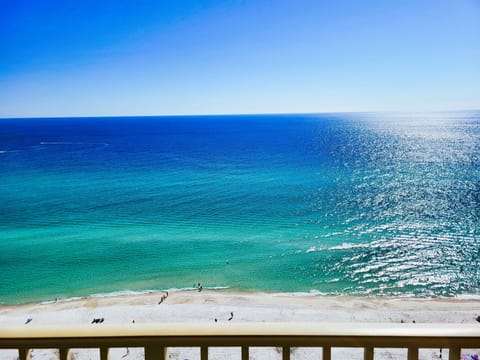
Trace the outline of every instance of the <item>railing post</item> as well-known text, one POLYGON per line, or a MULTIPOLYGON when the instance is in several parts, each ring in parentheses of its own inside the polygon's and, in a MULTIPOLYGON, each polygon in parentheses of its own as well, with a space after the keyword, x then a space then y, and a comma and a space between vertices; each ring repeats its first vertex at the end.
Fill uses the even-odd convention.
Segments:
POLYGON ((201 360, 208 360, 208 346, 201 346, 201 360))
POLYGON ((241 351, 242 352, 241 357, 242 360, 249 360, 249 347, 248 345, 246 346, 242 346, 241 351))
POLYGON ((459 360, 461 355, 460 352, 461 352, 459 347, 453 347, 449 348, 449 360, 459 360))
POLYGON ((165 360, 166 356, 165 355, 165 348, 162 346, 152 345, 148 345, 144 347, 145 356, 145 360, 165 360))
POLYGON ((70 349, 66 348, 59 348, 59 359, 62 360, 68 360, 69 357, 70 349))
POLYGON ((418 347, 409 347, 408 350, 408 360, 418 360, 418 347))
POLYGON ((100 350, 100 360, 108 360, 109 356, 109 348, 107 347, 101 347, 100 350))
POLYGON ((324 346, 322 351, 323 359, 324 360, 331 360, 331 347, 329 346, 324 346))
POLYGON ((364 348, 364 360, 373 360, 374 358, 374 348, 370 346, 368 346, 364 348))
POLYGON ((282 360, 290 360, 290 347, 288 346, 283 346, 282 349, 282 360))
POLYGON ((18 349, 19 353, 19 359, 22 360, 31 360, 31 349, 21 348, 18 349))

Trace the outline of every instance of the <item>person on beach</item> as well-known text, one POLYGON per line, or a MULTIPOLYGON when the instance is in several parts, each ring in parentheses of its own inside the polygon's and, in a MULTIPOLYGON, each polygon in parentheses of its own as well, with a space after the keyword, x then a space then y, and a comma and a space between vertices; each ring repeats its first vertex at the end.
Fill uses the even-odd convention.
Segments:
POLYGON ((228 321, 231 321, 232 320, 234 315, 232 311, 230 314, 230 318, 228 318, 228 321))
POLYGON ((168 296, 168 290, 165 295, 164 293, 161 298, 161 299, 158 304, 164 303, 162 302, 165 301, 168 296))

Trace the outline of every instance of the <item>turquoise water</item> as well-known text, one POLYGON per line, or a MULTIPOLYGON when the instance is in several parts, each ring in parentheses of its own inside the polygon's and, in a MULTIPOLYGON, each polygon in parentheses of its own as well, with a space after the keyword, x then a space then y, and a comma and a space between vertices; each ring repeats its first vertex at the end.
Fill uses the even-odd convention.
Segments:
POLYGON ((480 112, 397 115, 377 114, 354 114, 54 119, 0 119, 0 303, 13 304, 114 292, 188 288, 200 281, 205 288, 227 288, 252 291, 307 292, 333 294, 439 297, 480 295, 480 112))

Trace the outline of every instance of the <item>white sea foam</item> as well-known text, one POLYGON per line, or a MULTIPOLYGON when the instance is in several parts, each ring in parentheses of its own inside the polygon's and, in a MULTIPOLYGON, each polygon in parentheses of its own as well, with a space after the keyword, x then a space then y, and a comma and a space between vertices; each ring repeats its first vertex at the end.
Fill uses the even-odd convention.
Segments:
POLYGON ((330 250, 343 250, 357 248, 364 248, 370 246, 367 244, 360 244, 344 243, 340 244, 342 245, 334 246, 327 249, 330 250))
MULTIPOLYGON (((183 288, 172 288, 164 290, 159 290, 162 291, 176 292, 187 291, 198 290, 198 288, 196 287, 187 287, 183 288)), ((207 286, 202 286, 202 289, 207 290, 223 290, 231 288, 227 286, 215 286, 211 287, 207 286)))
POLYGON ((97 293, 82 297, 74 297, 62 298, 58 298, 54 300, 47 300, 40 303, 41 304, 50 304, 60 302, 67 302, 92 298, 114 297, 118 296, 133 295, 139 295, 151 293, 158 292, 158 290, 147 290, 141 291, 125 290, 118 291, 107 293, 97 293))
MULTIPOLYGON (((186 287, 184 288, 171 288, 159 290, 152 290, 154 289, 146 290, 124 290, 105 293, 97 293, 82 297, 78 297, 60 298, 53 300, 49 300, 43 301, 39 304, 45 305, 48 304, 64 302, 69 302, 79 300, 83 300, 93 298, 103 298, 123 296, 133 296, 166 292, 167 291, 172 293, 177 292, 189 291, 198 290, 198 287, 186 287)), ((202 289, 205 290, 223 290, 230 288, 227 286, 203 286, 202 289)))
POLYGON ((307 293, 306 294, 306 295, 311 296, 325 296, 330 294, 323 292, 322 292, 318 290, 314 289, 312 289, 307 293))
POLYGON ((146 290, 140 291, 126 290, 122 290, 120 291, 116 291, 108 293, 98 293, 87 296, 86 298, 94 298, 113 297, 119 296, 134 295, 140 295, 158 292, 158 290, 146 290))
POLYGON ((305 253, 309 253, 323 251, 327 250, 331 251, 340 250, 345 250, 357 248, 365 248, 371 246, 371 244, 361 244, 345 243, 341 243, 343 244, 329 247, 322 247, 312 246, 306 250, 305 249, 305 253))
POLYGON ((60 298, 53 300, 49 300, 41 302, 40 304, 43 305, 60 302, 69 302, 83 299, 85 298, 79 297, 72 297, 68 298, 60 298))
POLYGON ((476 293, 478 294, 460 294, 455 296, 454 299, 465 300, 480 300, 480 294, 476 293))
POLYGON ((273 295, 277 296, 294 297, 299 296, 297 297, 314 296, 326 296, 331 295, 331 294, 319 291, 315 289, 313 289, 307 292, 292 292, 276 293, 273 295))
POLYGON ((42 305, 46 305, 55 303, 58 301, 52 300, 47 300, 49 301, 43 301, 39 303, 42 305))

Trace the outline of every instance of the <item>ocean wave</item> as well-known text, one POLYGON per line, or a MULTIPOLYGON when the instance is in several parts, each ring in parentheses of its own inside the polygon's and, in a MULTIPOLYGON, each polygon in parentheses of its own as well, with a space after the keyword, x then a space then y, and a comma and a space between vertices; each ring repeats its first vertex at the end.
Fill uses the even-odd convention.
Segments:
POLYGON ((69 298, 60 298, 53 300, 48 300, 40 302, 41 305, 45 305, 54 303, 63 302, 68 302, 85 299, 88 297, 71 297, 69 298))
MULTIPOLYGON (((379 294, 372 291, 354 292, 344 293, 335 291, 329 292, 323 292, 316 289, 312 289, 308 291, 280 292, 274 292, 270 294, 279 297, 313 297, 317 296, 336 297, 356 297, 369 299, 370 298, 376 298, 397 300, 408 299, 426 300, 433 299, 457 300, 461 301, 468 300, 476 301, 480 300, 480 294, 460 294, 454 297, 448 296, 429 295, 419 296, 413 293, 379 294)), ((127 290, 116 291, 107 293, 98 293, 83 297, 79 297, 61 298, 53 300, 49 300, 40 302, 41 305, 45 305, 57 303, 70 302, 80 300, 86 300, 94 298, 105 298, 123 296, 136 296, 148 294, 160 294, 166 292, 172 293, 177 292, 197 291, 197 287, 186 287, 182 288, 170 288, 162 290, 145 290, 141 291, 127 290)), ((211 287, 203 287, 204 290, 225 290, 231 288, 227 286, 215 286, 211 287)))
POLYGON ((295 292, 285 292, 275 293, 272 295, 283 297, 296 297, 315 296, 330 296, 335 294, 323 292, 315 289, 311 289, 313 290, 301 292, 303 291, 295 292))
POLYGON ((364 248, 369 246, 369 244, 362 244, 344 243, 340 244, 342 245, 333 246, 328 248, 328 250, 344 250, 358 248, 364 248))
POLYGON ((309 253, 321 251, 326 251, 345 250, 357 248, 365 248, 371 246, 371 244, 361 244, 345 243, 341 243, 343 244, 329 247, 320 247, 312 246, 305 250, 305 253, 309 253))
POLYGON ((41 140, 40 145, 100 145, 109 146, 109 144, 108 143, 96 142, 56 142, 42 141, 41 140))
POLYGON ((84 297, 87 298, 94 298, 115 297, 120 296, 135 295, 141 295, 158 292, 160 291, 156 290, 145 290, 141 291, 127 290, 120 290, 122 291, 117 291, 106 293, 97 293, 84 297))
MULTIPOLYGON (((40 302, 41 305, 53 304, 54 303, 69 302, 79 300, 85 300, 95 298, 105 298, 123 296, 136 296, 140 295, 160 293, 167 292, 172 293, 176 292, 193 291, 199 290, 195 287, 185 287, 183 288, 172 288, 157 290, 152 289, 148 290, 124 290, 116 291, 105 293, 97 293, 86 296, 81 297, 77 297, 59 298, 52 300, 48 300, 40 302)), ((223 290, 231 288, 226 286, 203 286, 203 290, 223 290)))
POLYGON ((41 145, 95 145, 100 146, 107 147, 111 144, 107 143, 99 142, 57 142, 41 141, 38 145, 28 146, 24 148, 19 149, 1 150, 0 149, 0 154, 10 153, 17 152, 22 152, 32 150, 39 150, 43 149, 41 145))
MULTIPOLYGON (((164 290, 160 290, 159 292, 165 291, 174 292, 190 291, 194 290, 198 290, 198 288, 196 287, 187 287, 183 288, 171 288, 164 290)), ((207 286, 203 286, 202 289, 205 290, 223 290, 231 288, 228 286, 213 286, 211 287, 207 286)))
POLYGON ((476 294, 459 294, 453 297, 453 299, 464 300, 480 300, 480 294, 478 293, 474 293, 476 294))
POLYGON ((342 250, 346 250, 362 248, 372 247, 372 244, 360 244, 346 243, 342 243, 344 244, 327 247, 323 246, 311 246, 304 252, 307 254, 314 252, 321 251, 329 251, 342 250))

